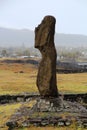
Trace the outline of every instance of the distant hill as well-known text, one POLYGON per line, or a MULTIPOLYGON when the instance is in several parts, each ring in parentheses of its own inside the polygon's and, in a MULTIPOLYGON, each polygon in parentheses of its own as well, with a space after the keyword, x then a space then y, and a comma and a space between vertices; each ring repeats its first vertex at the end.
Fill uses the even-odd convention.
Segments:
POLYGON ((27 46, 33 46, 34 40, 34 35, 33 31, 25 29, 21 29, 21 30, 14 29, 0 28, 0 45, 5 46, 21 46, 23 44, 27 46))
MULTIPOLYGON (((26 29, 22 29, 18 30, 19 29, 14 29, 0 28, 0 46, 21 46, 23 44, 26 46, 33 46, 34 44, 34 32, 30 30, 26 29)), ((55 36, 55 42, 57 46, 67 46, 65 47, 70 46, 77 46, 75 47, 82 46, 87 46, 87 36, 83 35, 73 34, 62 34, 56 33, 55 36)))

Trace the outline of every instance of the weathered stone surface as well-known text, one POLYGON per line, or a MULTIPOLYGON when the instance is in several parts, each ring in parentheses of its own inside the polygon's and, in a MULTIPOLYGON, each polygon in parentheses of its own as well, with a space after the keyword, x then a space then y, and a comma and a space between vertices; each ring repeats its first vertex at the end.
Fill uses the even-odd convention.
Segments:
POLYGON ((7 122, 6 124, 9 128, 9 130, 11 130, 16 127, 18 127, 18 123, 14 121, 15 122, 7 122))
POLYGON ((40 25, 39 26, 35 28, 35 48, 39 49, 42 55, 42 59, 40 63, 38 72, 37 81, 37 86, 39 90, 40 94, 40 95, 45 97, 47 96, 56 97, 58 96, 58 92, 56 82, 56 58, 57 56, 55 47, 54 42, 55 26, 56 21, 54 17, 52 16, 46 16, 42 21, 40 25))
MULTIPOLYGON (((15 129, 15 127, 31 127, 32 125, 35 126, 49 126, 47 125, 54 126, 68 126, 72 124, 73 123, 73 119, 77 124, 77 127, 87 127, 87 109, 83 107, 81 107, 81 104, 74 102, 67 101, 63 100, 63 102, 61 99, 61 106, 58 105, 57 102, 59 103, 59 98, 61 97, 55 98, 43 98, 39 97, 35 99, 32 99, 33 103, 36 103, 32 106, 34 107, 29 107, 29 106, 28 102, 23 104, 22 102, 22 106, 12 115, 10 119, 6 124, 9 128, 9 130, 15 129), (66 107, 67 106, 69 107, 66 107)), ((30 103, 31 105, 31 102, 30 103)))
POLYGON ((37 103, 37 111, 44 112, 60 112, 61 110, 62 105, 61 107, 62 103, 60 105, 61 99, 60 101, 59 97, 57 98, 52 98, 54 99, 48 98, 49 99, 42 98, 44 99, 39 99, 37 103))

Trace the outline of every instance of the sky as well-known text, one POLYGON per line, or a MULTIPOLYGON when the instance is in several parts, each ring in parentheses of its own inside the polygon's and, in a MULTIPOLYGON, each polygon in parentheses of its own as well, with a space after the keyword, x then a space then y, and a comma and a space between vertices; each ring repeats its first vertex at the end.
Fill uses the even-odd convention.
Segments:
POLYGON ((12 28, 17 29, 27 29, 34 30, 37 25, 40 24, 40 23, 44 16, 49 15, 53 15, 56 19, 56 31, 57 33, 74 34, 80 34, 87 35, 87 0, 0 0, 0 27, 12 28))

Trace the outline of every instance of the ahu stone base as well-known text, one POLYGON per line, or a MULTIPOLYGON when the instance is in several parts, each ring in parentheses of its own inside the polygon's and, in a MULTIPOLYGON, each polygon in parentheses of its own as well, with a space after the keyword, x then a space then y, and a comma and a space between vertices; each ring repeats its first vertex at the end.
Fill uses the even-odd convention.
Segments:
MULTIPOLYGON (((33 125, 34 126, 69 126, 73 123, 77 124, 77 126, 83 127, 87 127, 87 109, 80 104, 80 103, 68 101, 62 100, 62 98, 41 98, 39 97, 35 99, 30 99, 35 101, 34 105, 31 108, 25 105, 24 105, 18 110, 17 111, 6 124, 9 128, 9 130, 20 127, 29 127, 33 125)), ((30 102, 29 100, 29 102, 28 105, 30 102)))

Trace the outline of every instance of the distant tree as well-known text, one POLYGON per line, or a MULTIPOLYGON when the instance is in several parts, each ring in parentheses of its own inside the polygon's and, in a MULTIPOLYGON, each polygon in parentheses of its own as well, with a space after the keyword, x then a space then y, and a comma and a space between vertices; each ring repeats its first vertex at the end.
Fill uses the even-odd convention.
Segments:
POLYGON ((15 53, 19 56, 30 56, 30 50, 28 49, 24 49, 24 50, 20 48, 21 49, 16 50, 16 52, 15 53))
POLYGON ((75 59, 76 60, 77 59, 82 55, 81 52, 77 51, 70 51, 72 52, 68 51, 62 51, 59 55, 61 59, 62 56, 64 60, 64 58, 75 59))
POLYGON ((3 51, 2 49, 1 55, 5 57, 8 55, 7 52, 8 51, 4 49, 3 51))
POLYGON ((23 53, 24 56, 30 56, 30 52, 29 49, 25 49, 23 53))

